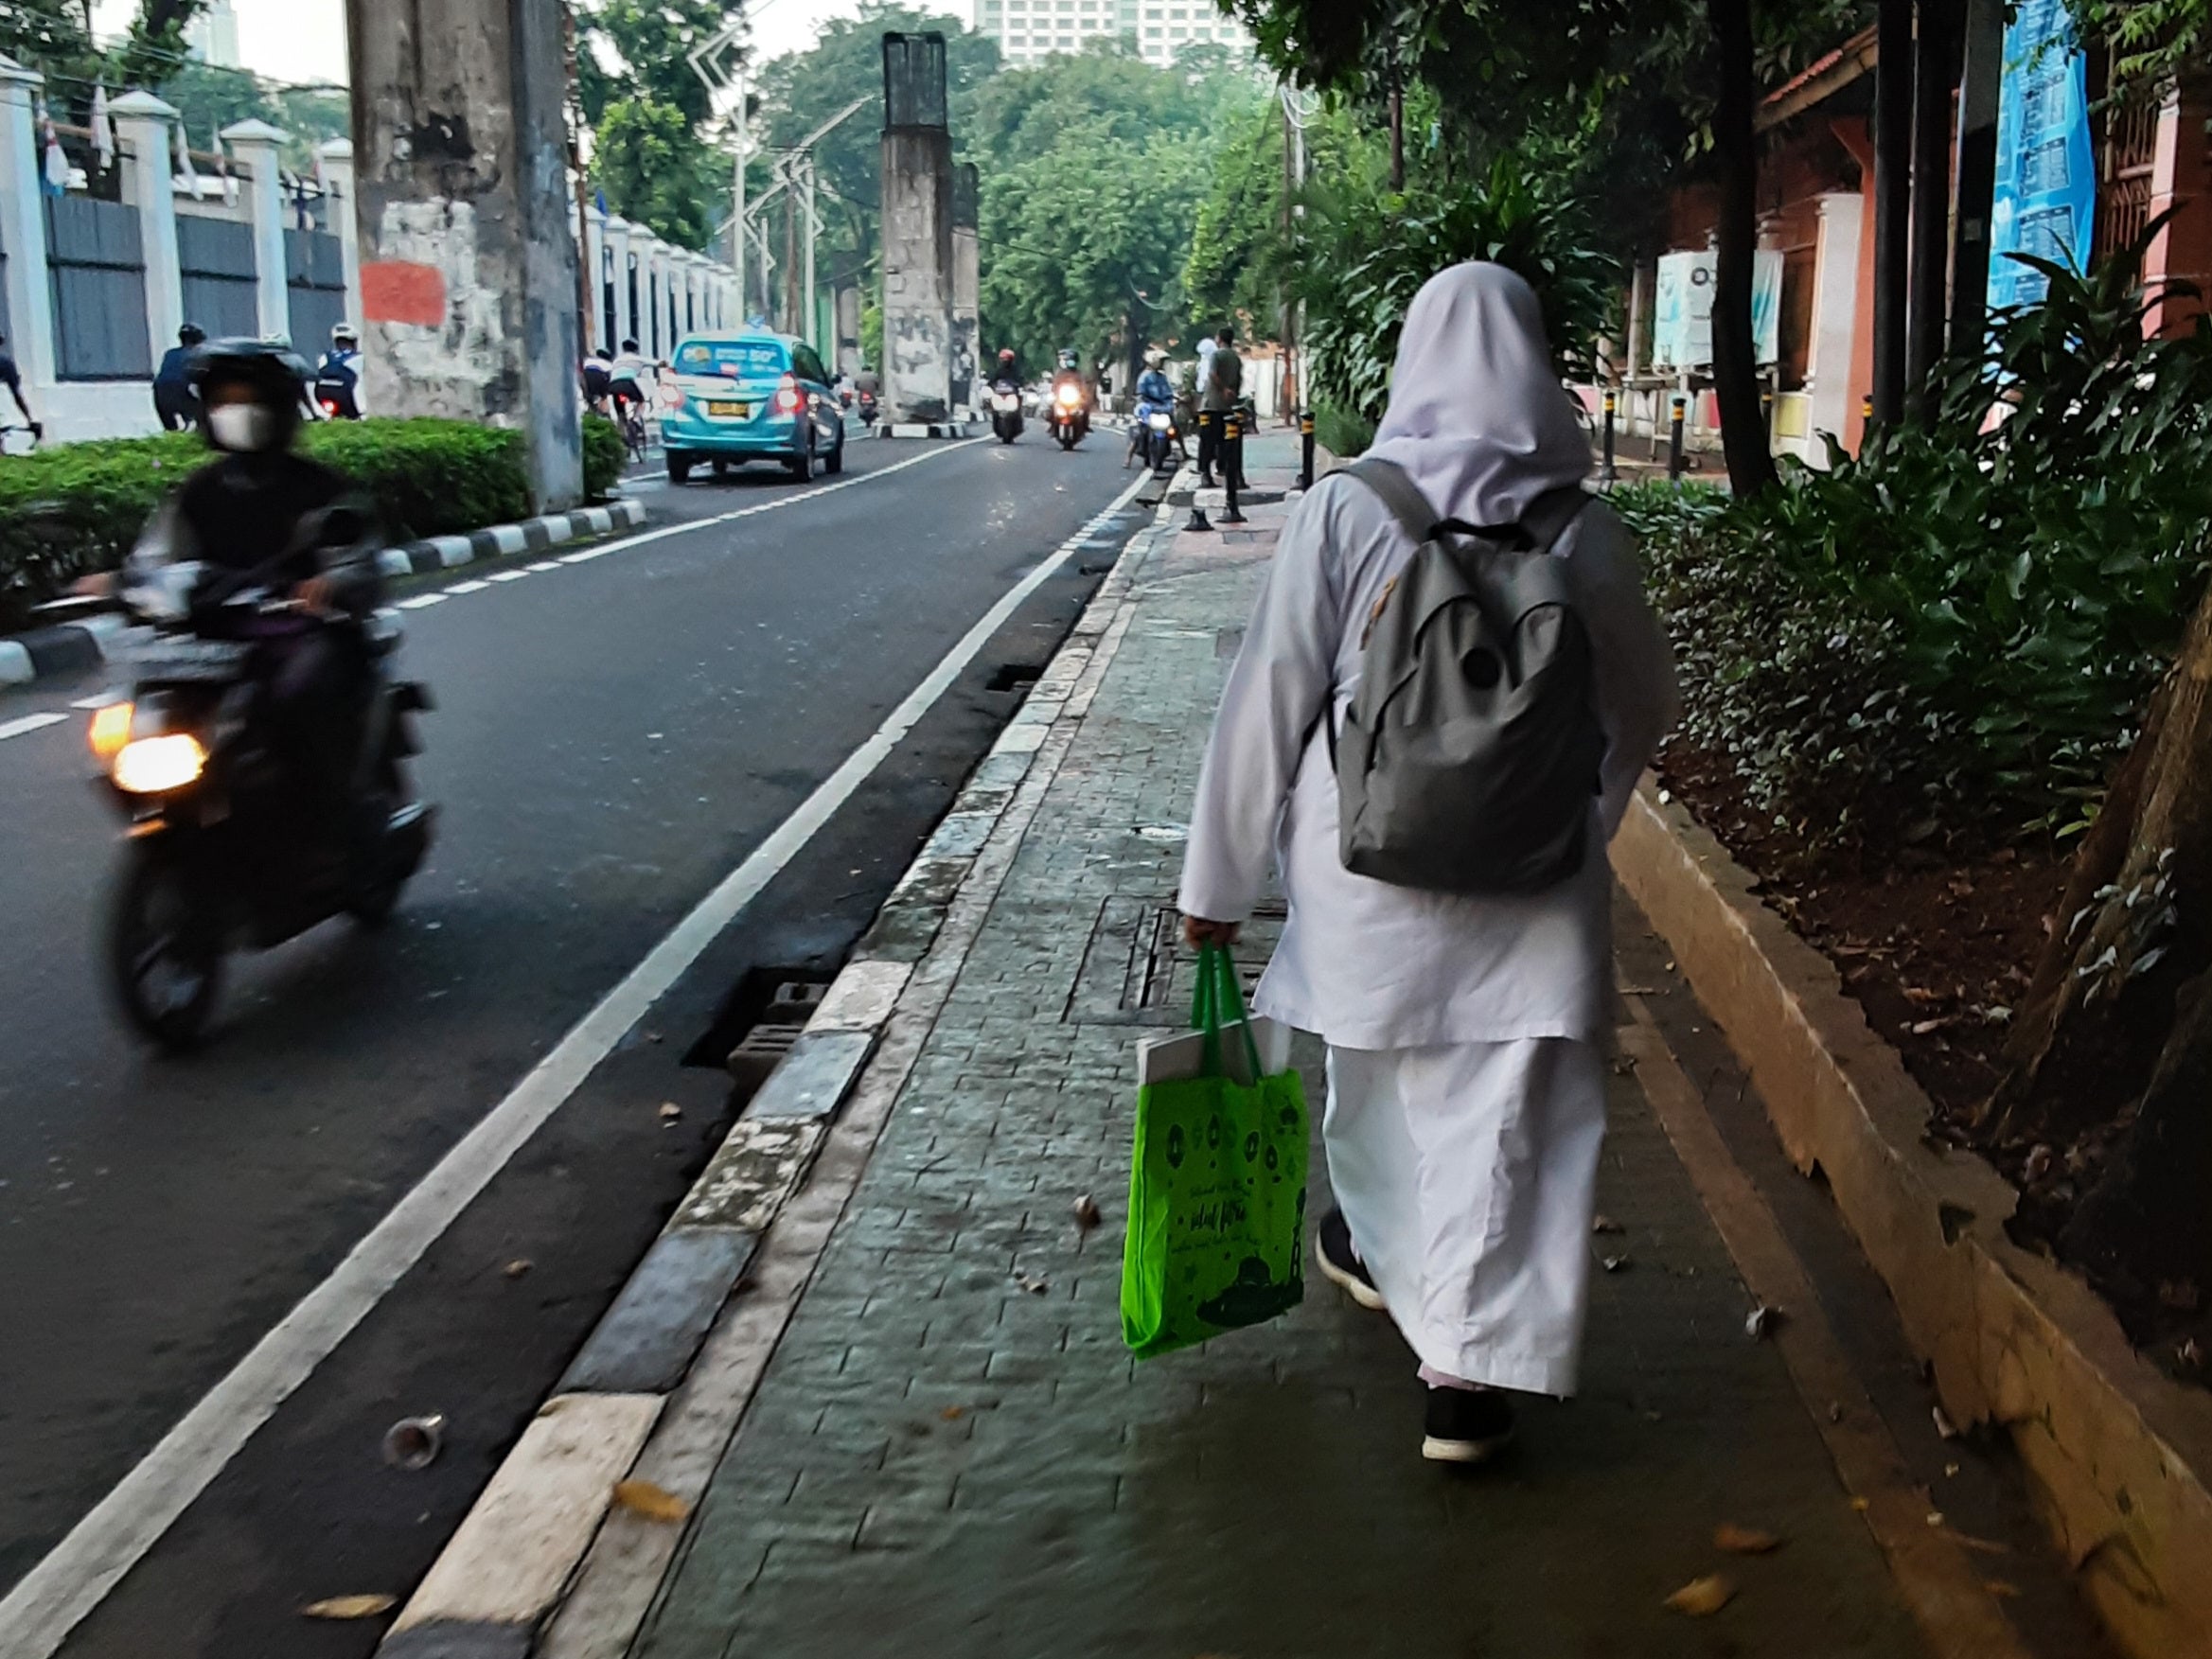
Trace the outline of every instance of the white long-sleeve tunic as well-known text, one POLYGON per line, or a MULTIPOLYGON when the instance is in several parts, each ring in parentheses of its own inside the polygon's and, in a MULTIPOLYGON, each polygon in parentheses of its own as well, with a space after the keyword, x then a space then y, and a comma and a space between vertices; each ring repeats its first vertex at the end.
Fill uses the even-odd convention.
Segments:
POLYGON ((1349 873, 1339 860, 1336 785, 1318 715, 1326 703, 1338 725, 1359 681, 1363 624, 1415 548, 1377 495, 1341 473, 1322 479, 1290 515, 1226 688, 1201 773, 1179 901, 1185 913, 1219 921, 1244 921, 1262 898, 1271 856, 1280 856, 1290 918, 1255 998, 1255 1011, 1320 1035, 1335 1047, 1370 1050, 1547 1037, 1596 1041, 1608 1019, 1610 869, 1602 847, 1621 820, 1634 785, 1674 717, 1676 690, 1668 644, 1642 596, 1632 536, 1601 501, 1587 504, 1554 550, 1568 560, 1579 612, 1593 641, 1598 715, 1607 740, 1590 853, 1578 875, 1536 896, 1467 897, 1403 889, 1349 873))

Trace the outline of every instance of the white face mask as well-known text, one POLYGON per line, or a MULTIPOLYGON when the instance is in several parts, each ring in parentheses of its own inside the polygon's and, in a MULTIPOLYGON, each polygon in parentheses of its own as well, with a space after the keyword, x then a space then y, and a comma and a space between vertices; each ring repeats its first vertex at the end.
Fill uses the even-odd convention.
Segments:
POLYGON ((218 448, 234 452, 256 452, 269 449, 276 438, 278 413, 259 403, 233 403, 213 408, 206 413, 210 434, 218 448))

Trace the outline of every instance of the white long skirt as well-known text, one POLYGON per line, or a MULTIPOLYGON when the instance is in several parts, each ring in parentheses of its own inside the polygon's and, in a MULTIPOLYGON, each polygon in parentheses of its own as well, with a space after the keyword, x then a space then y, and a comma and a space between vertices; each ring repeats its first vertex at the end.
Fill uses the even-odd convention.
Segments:
POLYGON ((1585 1310, 1597 1168, 1604 1128, 1605 1063, 1600 1048, 1566 1038, 1377 1050, 1329 1049, 1324 1138, 1332 1183, 1355 1246, 1400 1330, 1425 1370, 1484 1385, 1563 1396, 1573 1392, 1585 1310))

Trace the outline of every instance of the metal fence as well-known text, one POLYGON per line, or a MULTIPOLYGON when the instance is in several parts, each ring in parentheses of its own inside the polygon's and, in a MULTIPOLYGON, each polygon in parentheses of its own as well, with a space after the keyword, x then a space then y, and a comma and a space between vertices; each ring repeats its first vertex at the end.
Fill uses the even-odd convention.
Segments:
POLYGON ((46 198, 47 259, 53 298, 58 376, 62 380, 148 379, 152 370, 147 316, 143 254, 137 212, 128 205, 79 196, 46 198))
POLYGON ((176 222, 184 321, 198 325, 211 338, 258 335, 259 331, 254 228, 248 223, 181 214, 176 222))
POLYGON ((290 333, 294 348, 311 357, 327 347, 331 328, 347 318, 343 246, 340 237, 323 231, 290 229, 284 232, 290 333))

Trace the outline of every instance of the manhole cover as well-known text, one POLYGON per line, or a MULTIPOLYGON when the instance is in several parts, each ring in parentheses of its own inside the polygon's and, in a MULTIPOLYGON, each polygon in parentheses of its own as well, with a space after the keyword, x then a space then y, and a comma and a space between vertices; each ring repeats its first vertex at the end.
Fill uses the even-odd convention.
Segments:
MULTIPOLYGON (((1103 903, 1062 1018, 1069 1022, 1180 1026, 1188 1019, 1196 960, 1180 940, 1180 914, 1172 901, 1130 895, 1110 895, 1103 903)), ((1279 940, 1287 913, 1281 904, 1265 904, 1246 925, 1235 953, 1248 999, 1279 940)))

